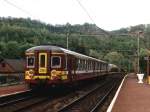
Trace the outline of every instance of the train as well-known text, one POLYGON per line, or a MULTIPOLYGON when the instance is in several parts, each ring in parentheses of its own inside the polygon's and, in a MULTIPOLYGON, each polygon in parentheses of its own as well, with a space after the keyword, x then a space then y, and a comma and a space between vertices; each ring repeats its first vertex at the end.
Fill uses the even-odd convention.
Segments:
POLYGON ((25 53, 26 57, 25 79, 25 82, 31 86, 29 87, 33 87, 39 84, 52 85, 71 84, 75 82, 93 79, 96 78, 106 75, 109 72, 111 64, 108 63, 102 60, 101 60, 88 56, 69 50, 66 49, 61 47, 49 45, 39 45, 41 46, 37 46, 27 49, 25 53))

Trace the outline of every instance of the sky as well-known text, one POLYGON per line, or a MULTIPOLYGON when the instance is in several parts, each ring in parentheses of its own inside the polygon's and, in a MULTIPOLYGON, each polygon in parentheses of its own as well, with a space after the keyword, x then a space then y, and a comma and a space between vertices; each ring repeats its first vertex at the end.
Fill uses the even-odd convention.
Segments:
POLYGON ((74 24, 82 24, 86 22, 95 24, 99 27, 105 30, 109 31, 136 25, 141 24, 150 24, 150 8, 149 3, 150 5, 150 0, 80 0, 80 4, 81 3, 83 7, 81 7, 78 1, 79 0, 0 0, 0 16, 3 17, 7 17, 9 16, 14 17, 18 17, 29 18, 39 20, 48 24, 54 24, 52 25, 59 24, 65 24, 68 22, 73 25, 74 24), (90 17, 88 15, 89 13, 90 17), (92 19, 89 18, 91 17, 92 19))

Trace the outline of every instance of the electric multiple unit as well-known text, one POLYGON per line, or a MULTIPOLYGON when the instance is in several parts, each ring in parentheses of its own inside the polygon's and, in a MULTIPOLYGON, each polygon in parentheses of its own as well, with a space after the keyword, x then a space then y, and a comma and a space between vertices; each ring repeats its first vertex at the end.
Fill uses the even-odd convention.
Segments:
POLYGON ((42 45, 44 46, 39 46, 33 47, 27 50, 26 51, 26 64, 25 77, 25 81, 31 85, 35 85, 43 83, 49 85, 67 83, 73 83, 73 82, 85 80, 94 78, 99 77, 106 74, 108 71, 108 63, 107 63, 104 61, 91 57, 78 53, 59 47, 55 46, 42 45))

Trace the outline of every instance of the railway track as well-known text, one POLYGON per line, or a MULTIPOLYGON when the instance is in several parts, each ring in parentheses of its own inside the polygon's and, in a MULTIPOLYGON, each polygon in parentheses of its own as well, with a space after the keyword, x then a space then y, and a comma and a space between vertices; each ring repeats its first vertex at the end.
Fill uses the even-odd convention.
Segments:
MULTIPOLYGON (((83 112, 93 111, 93 112, 95 111, 104 105, 105 101, 109 98, 108 97, 112 92, 116 86, 115 87, 114 82, 111 83, 110 84, 111 81, 109 80, 104 83, 94 84, 90 87, 89 85, 85 88, 86 87, 80 88, 80 89, 73 92, 62 97, 59 97, 50 101, 44 103, 36 106, 36 107, 28 109, 25 111, 23 112, 38 112, 36 111, 45 112, 66 112, 64 111, 70 112, 74 111, 83 112), (92 102, 91 102, 92 100, 88 101, 90 100, 87 98, 87 95, 93 93, 94 96, 95 91, 93 90, 100 90, 101 91, 97 92, 98 96, 99 97, 94 99, 95 104, 92 102), (74 105, 74 102, 78 102, 79 103, 77 107, 77 105, 75 105, 75 108, 66 110, 64 109, 71 105, 74 105), (86 110, 87 108, 87 106, 83 107, 85 105, 89 105, 85 103, 88 102, 95 105, 90 106, 88 107, 91 107, 90 110, 86 110), (86 99, 88 100, 84 103, 81 103, 80 100, 84 99, 82 100, 86 99), (106 86, 109 82, 110 83, 107 87, 106 86), (110 90, 111 85, 112 87, 110 90), (103 90, 107 89, 106 90, 106 91, 103 90), (85 110, 82 110, 83 109, 85 110)), ((117 84, 119 85, 119 82, 116 83, 117 84)), ((116 82, 116 79, 114 79, 115 81, 116 82)), ((120 81, 121 83, 121 80, 120 81)))
MULTIPOLYGON (((61 112, 68 111, 66 112, 75 111, 86 112, 87 106, 85 108, 84 105, 88 105, 87 102, 95 105, 89 106, 91 108, 87 111, 95 112, 95 110, 99 109, 99 108, 102 104, 107 98, 108 95, 110 94, 114 87, 111 85, 115 85, 112 83, 114 82, 110 83, 110 80, 107 81, 95 84, 90 84, 91 86, 88 85, 81 87, 75 90, 65 91, 64 90, 68 88, 66 88, 56 92, 45 94, 39 95, 33 95, 33 92, 28 98, 28 95, 22 95, 26 97, 21 97, 17 98, 14 100, 10 100, 7 102, 3 102, 3 105, 1 102, 0 111, 1 112, 38 112, 36 111, 43 112, 61 112), (96 96, 98 97, 96 98, 94 98, 93 95, 96 96), (91 99, 88 98, 92 97, 91 98, 91 99), (82 107, 80 106, 81 104, 82 106, 82 107), (92 103, 95 102, 97 103, 92 103), (111 90, 110 88, 111 86, 111 90), (90 103, 89 101, 90 99, 90 103)), ((0 101, 2 101, 1 98, 0 101)))
POLYGON ((120 81, 115 82, 113 79, 112 82, 111 80, 108 84, 108 82, 90 91, 84 95, 73 101, 63 107, 56 112, 97 112, 103 105, 105 101, 111 93, 118 83, 122 82, 120 81))
POLYGON ((32 112, 38 112, 36 111, 47 112, 57 112, 61 107, 62 109, 64 105, 67 105, 71 102, 75 100, 80 97, 84 96, 87 92, 90 92, 88 91, 94 88, 96 88, 100 85, 102 86, 107 82, 102 81, 104 82, 100 82, 97 84, 93 84, 89 86, 89 84, 86 88, 85 86, 83 87, 79 87, 81 88, 74 91, 71 91, 69 94, 63 95, 60 97, 58 97, 50 101, 46 102, 45 102, 42 104, 35 106, 37 107, 31 108, 29 109, 24 112, 29 112, 29 110, 32 112))
MULTIPOLYGON (((39 91, 40 90, 32 91, 33 90, 29 91, 23 92, 11 95, 10 95, 3 97, 0 98, 0 112, 21 112, 27 109, 35 106, 44 102, 47 102, 48 100, 55 99, 54 97, 58 95, 59 94, 54 95, 55 92, 46 91, 43 89, 42 91, 42 89, 39 91)), ((64 95, 63 93, 62 95, 64 95)))
POLYGON ((19 92, 7 95, 3 96, 0 97, 0 108, 14 103, 27 99, 29 99, 32 95, 33 91, 31 90, 27 90, 25 91, 19 92))

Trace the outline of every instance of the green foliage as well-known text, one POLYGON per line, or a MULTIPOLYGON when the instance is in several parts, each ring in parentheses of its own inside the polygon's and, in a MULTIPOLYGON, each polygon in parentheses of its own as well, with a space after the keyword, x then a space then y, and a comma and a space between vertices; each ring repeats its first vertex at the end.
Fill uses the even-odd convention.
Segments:
POLYGON ((111 52, 107 53, 105 57, 103 58, 110 63, 115 64, 121 66, 121 64, 124 59, 123 55, 121 53, 115 52, 111 52))
POLYGON ((6 43, 5 56, 7 58, 19 58, 20 57, 20 53, 19 55, 20 52, 19 49, 18 45, 19 46, 18 42, 14 41, 9 41, 6 43))
MULTIPOLYGON (((128 34, 132 32, 137 32, 135 31, 140 30, 144 32, 145 38, 140 38, 140 57, 141 63, 146 63, 143 61, 143 57, 150 53, 148 49, 150 48, 150 25, 144 26, 146 25, 139 25, 130 27, 130 31, 129 32, 129 28, 123 28, 119 30, 113 31, 108 33, 102 29, 98 28, 95 24, 92 24, 86 23, 82 25, 76 24, 77 25, 72 25, 68 23, 65 25, 52 25, 43 23, 39 21, 33 20, 29 18, 25 19, 21 18, 14 18, 8 17, 10 18, 0 18, 0 56, 6 58, 24 58, 25 56, 24 54, 25 50, 33 46, 44 44, 55 45, 60 46, 66 48, 67 34, 69 34, 69 49, 74 51, 104 60, 105 58, 105 60, 118 65, 124 68, 129 70, 133 69, 133 66, 132 66, 134 59, 137 54, 137 36, 121 35, 118 34, 128 34), (97 35, 98 36, 93 36, 93 35, 97 35)), ((140 65, 143 70, 142 66, 144 65, 140 65)))

